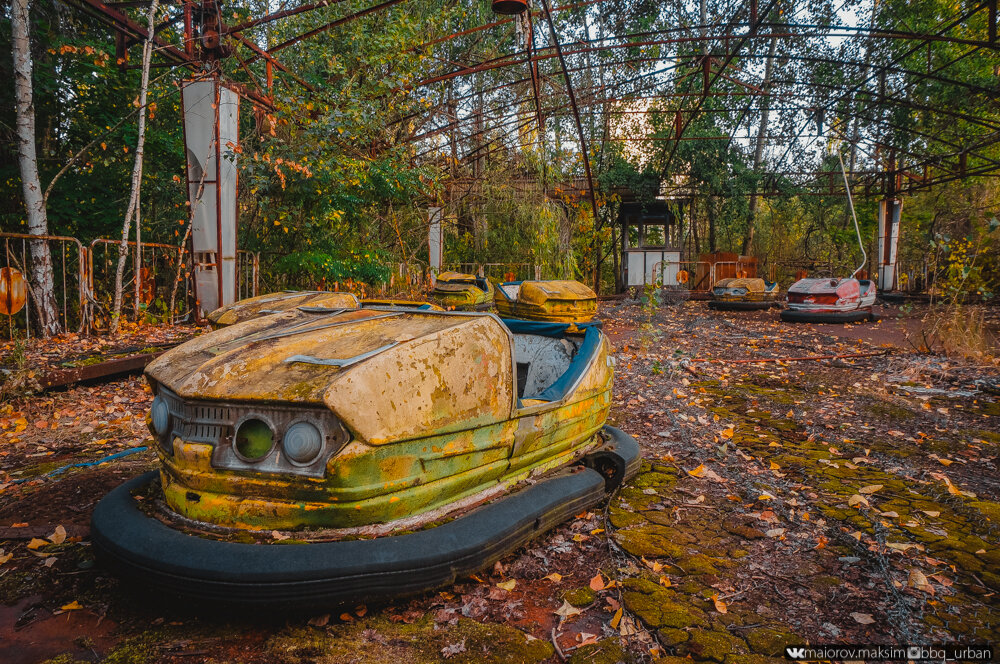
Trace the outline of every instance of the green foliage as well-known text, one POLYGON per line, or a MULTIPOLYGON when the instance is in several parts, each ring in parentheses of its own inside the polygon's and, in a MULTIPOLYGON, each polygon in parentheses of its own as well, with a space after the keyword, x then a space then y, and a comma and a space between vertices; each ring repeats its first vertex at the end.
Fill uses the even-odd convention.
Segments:
POLYGON ((389 281, 390 273, 386 256, 378 251, 362 252, 352 252, 348 254, 336 255, 320 251, 294 251, 279 258, 275 265, 277 271, 298 283, 309 283, 314 286, 351 280, 371 284, 384 283, 389 281))

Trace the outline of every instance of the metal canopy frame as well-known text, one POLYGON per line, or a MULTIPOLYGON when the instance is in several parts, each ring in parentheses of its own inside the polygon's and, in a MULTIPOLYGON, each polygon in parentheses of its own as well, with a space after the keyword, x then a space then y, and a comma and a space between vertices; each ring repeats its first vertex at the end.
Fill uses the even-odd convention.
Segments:
MULTIPOLYGON (((450 33, 433 35, 413 50, 434 56, 425 77, 395 94, 423 94, 441 99, 421 117, 411 113, 396 120, 413 126, 403 140, 413 144, 414 161, 435 160, 459 139, 467 147, 456 163, 468 163, 494 151, 511 151, 547 144, 555 123, 572 120, 592 208, 599 206, 589 157, 613 143, 639 143, 658 164, 664 183, 675 169, 676 150, 685 141, 720 140, 720 136, 694 135, 689 131, 701 117, 730 113, 738 117, 724 139, 754 141, 738 133, 758 102, 780 100, 779 110, 798 121, 769 135, 769 144, 786 143, 783 153, 768 160, 764 185, 794 176, 796 186, 826 195, 844 194, 844 188, 829 187, 829 172, 802 169, 803 156, 819 138, 829 138, 829 132, 807 132, 828 117, 870 128, 862 135, 848 138, 869 164, 847 170, 854 191, 862 195, 889 195, 918 191, 965 177, 995 177, 1000 171, 1000 155, 990 149, 1000 141, 999 87, 962 79, 955 66, 971 56, 1000 53, 997 31, 997 0, 986 0, 962 9, 927 32, 914 31, 874 3, 871 26, 795 21, 801 4, 776 17, 777 0, 730 2, 730 13, 718 20, 642 32, 582 34, 573 23, 586 12, 598 15, 610 0, 586 0, 549 7, 549 0, 537 0, 524 18, 507 17, 458 26, 450 33), (760 47, 772 40, 799 44, 799 50, 780 55, 785 62, 846 67, 856 74, 840 82, 815 82, 776 77, 765 91, 750 71, 766 56, 760 47), (861 57, 837 57, 807 52, 810 40, 836 38, 863 44, 866 52, 880 43, 904 43, 906 47, 888 60, 873 64, 861 57), (668 116, 674 121, 642 136, 622 137, 607 131, 611 119, 633 115, 668 116), (927 103, 919 90, 924 85, 942 86, 965 95, 964 107, 940 108, 927 103), (947 43, 954 52, 943 62, 930 59, 922 69, 912 62, 933 43, 947 43), (477 57, 479 35, 495 34, 512 47, 484 58, 477 57), (591 55, 613 71, 613 85, 593 85, 591 55), (919 126, 899 122, 892 114, 906 111, 928 120, 919 126), (603 131, 586 133, 581 117, 600 117, 603 131), (534 124, 538 140, 526 143, 519 136, 534 124), (519 20, 528 27, 521 47, 515 46, 519 20), (474 91, 462 81, 474 76, 482 83, 474 91), (726 103, 728 98, 746 98, 740 109, 726 103), (535 35, 539 19, 549 30, 535 35), (973 22, 983 34, 970 33, 973 22)), ((226 81, 257 106, 273 108, 275 78, 309 96, 326 94, 278 59, 279 54, 352 22, 404 7, 409 0, 374 0, 365 8, 340 10, 345 0, 307 2, 229 24, 223 20, 223 0, 179 0, 153 32, 157 66, 185 67, 197 72, 219 72, 222 60, 233 58, 244 81, 226 81), (321 11, 323 17, 266 49, 258 31, 276 22, 321 11)), ((127 59, 127 49, 147 38, 147 29, 128 16, 129 10, 148 7, 148 0, 111 3, 98 0, 63 0, 98 19, 114 32, 119 57, 127 59)), ((755 195, 777 195, 773 187, 763 186, 755 195)))

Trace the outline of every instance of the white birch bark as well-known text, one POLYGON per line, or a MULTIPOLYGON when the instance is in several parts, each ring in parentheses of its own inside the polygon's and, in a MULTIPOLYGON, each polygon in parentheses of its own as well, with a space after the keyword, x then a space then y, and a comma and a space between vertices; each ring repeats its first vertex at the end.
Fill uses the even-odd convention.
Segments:
MULTIPOLYGON (((115 279, 115 289, 111 327, 111 332, 117 332, 119 328, 123 299, 123 275, 128 256, 128 242, 131 224, 134 216, 136 224, 140 223, 140 200, 146 121, 146 108, 149 80, 149 75, 155 26, 155 18, 159 0, 152 0, 148 14, 148 35, 143 47, 141 85, 139 95, 138 135, 131 181, 131 193, 124 220, 115 279)), ((141 276, 137 273, 133 276, 138 280, 141 276)))
MULTIPOLYGON (((48 235, 47 217, 38 170, 35 135, 35 121, 32 85, 32 63, 30 47, 30 0, 12 0, 11 13, 12 45, 15 85, 16 129, 18 145, 18 159, 27 219, 28 233, 32 235, 48 235)), ((61 329, 55 298, 52 257, 48 243, 42 240, 34 240, 30 242, 31 256, 30 277, 32 284, 32 292, 40 329, 45 337, 57 334, 61 329)))

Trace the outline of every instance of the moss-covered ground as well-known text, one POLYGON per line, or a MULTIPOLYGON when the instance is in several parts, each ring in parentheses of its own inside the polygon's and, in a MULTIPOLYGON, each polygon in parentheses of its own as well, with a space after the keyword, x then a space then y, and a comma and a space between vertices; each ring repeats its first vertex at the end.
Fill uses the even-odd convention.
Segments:
POLYGON ((1000 474, 1000 403, 975 385, 1000 373, 993 365, 914 354, 891 315, 876 326, 781 326, 775 313, 723 314, 692 302, 653 311, 629 304, 601 307, 608 334, 615 346, 616 380, 611 421, 638 438, 645 458, 640 474, 597 509, 579 515, 490 568, 439 591, 378 606, 339 606, 303 614, 264 612, 226 614, 172 602, 118 582, 112 571, 96 563, 86 537, 30 549, 13 527, 85 526, 94 503, 113 485, 152 466, 151 455, 136 455, 116 464, 45 477, 45 473, 70 461, 91 459, 142 442, 148 395, 133 379, 13 403, 0 417, 0 592, 0 662, 38 662, 337 664, 344 662, 570 662, 577 664, 633 662, 749 664, 784 661, 784 647, 809 643, 1000 643, 1000 474), (739 360, 877 353, 818 361, 746 363, 739 360))

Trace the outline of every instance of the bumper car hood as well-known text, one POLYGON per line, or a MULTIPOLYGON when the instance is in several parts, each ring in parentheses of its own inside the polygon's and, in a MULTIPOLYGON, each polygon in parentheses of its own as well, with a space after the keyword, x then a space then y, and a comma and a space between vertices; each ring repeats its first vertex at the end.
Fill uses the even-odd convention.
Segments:
POLYGON ((241 323, 196 338, 165 353, 147 367, 146 376, 184 399, 203 401, 252 402, 325 405, 359 437, 376 444, 427 433, 462 429, 510 418, 514 404, 510 334, 496 317, 485 315, 364 309, 324 313, 294 310, 241 323))

